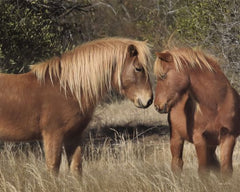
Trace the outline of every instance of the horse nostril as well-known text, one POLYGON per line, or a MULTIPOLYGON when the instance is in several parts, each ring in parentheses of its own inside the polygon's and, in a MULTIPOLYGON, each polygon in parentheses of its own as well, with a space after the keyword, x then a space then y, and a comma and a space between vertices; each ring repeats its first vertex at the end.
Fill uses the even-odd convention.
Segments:
POLYGON ((159 110, 159 106, 155 104, 154 106, 157 111, 159 110))
POLYGON ((147 103, 144 102, 143 104, 142 101, 139 97, 137 100, 138 106, 141 108, 145 108, 149 107, 152 103, 153 101, 153 97, 147 101, 147 103))
POLYGON ((151 105, 153 101, 153 98, 152 98, 148 101, 147 106, 147 107, 151 105))

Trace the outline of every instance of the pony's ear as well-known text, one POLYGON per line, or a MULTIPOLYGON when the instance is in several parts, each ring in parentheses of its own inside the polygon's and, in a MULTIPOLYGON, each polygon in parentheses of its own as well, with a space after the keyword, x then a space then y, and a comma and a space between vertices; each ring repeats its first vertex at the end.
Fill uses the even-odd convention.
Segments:
POLYGON ((130 57, 133 57, 138 55, 138 53, 137 48, 133 45, 132 44, 128 46, 128 52, 130 57))
POLYGON ((156 52, 157 57, 161 60, 167 62, 172 62, 173 60, 173 59, 172 55, 168 52, 163 52, 165 53, 161 52, 156 52))

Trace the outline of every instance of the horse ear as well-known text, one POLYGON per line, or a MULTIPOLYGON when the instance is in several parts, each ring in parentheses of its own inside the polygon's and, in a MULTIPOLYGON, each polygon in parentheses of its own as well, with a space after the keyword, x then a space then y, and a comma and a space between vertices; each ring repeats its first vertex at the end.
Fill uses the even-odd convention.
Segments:
POLYGON ((172 62, 173 60, 173 59, 172 55, 168 52, 163 52, 165 53, 161 52, 156 52, 157 57, 161 60, 167 62, 172 62))
POLYGON ((128 46, 128 52, 131 58, 132 57, 139 55, 138 54, 137 48, 133 45, 132 44, 128 46))

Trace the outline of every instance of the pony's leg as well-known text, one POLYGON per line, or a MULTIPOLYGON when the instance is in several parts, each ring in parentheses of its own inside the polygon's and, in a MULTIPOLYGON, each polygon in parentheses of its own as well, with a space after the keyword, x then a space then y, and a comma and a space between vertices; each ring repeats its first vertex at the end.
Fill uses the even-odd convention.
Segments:
POLYGON ((207 173, 208 159, 207 148, 207 144, 205 139, 201 133, 195 133, 193 136, 193 142, 195 146, 196 151, 198 159, 198 165, 199 165, 198 169, 199 173, 207 173))
POLYGON ((209 168, 215 170, 213 171, 218 171, 220 168, 220 164, 217 157, 215 152, 216 150, 216 146, 208 146, 207 149, 208 162, 208 166, 209 168))
POLYGON ((235 136, 228 134, 222 137, 221 136, 220 143, 220 155, 221 173, 222 173, 226 175, 231 175, 233 170, 232 163, 232 157, 233 151, 235 144, 236 140, 235 136))
POLYGON ((65 144, 65 149, 69 165, 70 169, 70 170, 73 174, 77 176, 81 176, 82 174, 82 152, 80 144, 80 138, 78 137, 76 138, 75 138, 70 141, 66 141, 65 144))
POLYGON ((77 146, 73 154, 72 159, 70 166, 70 169, 73 174, 77 176, 81 176, 82 174, 82 153, 81 146, 77 146))
POLYGON ((48 170, 53 174, 56 175, 58 174, 61 160, 62 144, 62 136, 59 135, 55 133, 52 134, 48 133, 43 133, 43 139, 45 155, 46 162, 48 170))
POLYGON ((183 163, 182 157, 183 153, 184 140, 177 134, 172 134, 171 137, 170 142, 170 146, 172 157, 171 168, 174 173, 178 173, 182 171, 183 163))

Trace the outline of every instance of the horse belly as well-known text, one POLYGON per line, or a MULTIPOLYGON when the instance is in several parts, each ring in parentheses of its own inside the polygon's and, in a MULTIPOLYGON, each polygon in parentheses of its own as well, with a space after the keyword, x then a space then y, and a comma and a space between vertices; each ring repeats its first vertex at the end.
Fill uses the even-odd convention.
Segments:
POLYGON ((37 125, 32 123, 32 121, 31 120, 23 122, 23 120, 11 119, 7 119, 0 117, 0 140, 11 141, 23 141, 40 139, 41 138, 41 134, 39 129, 37 125))
POLYGON ((41 135, 39 127, 39 118, 40 114, 36 106, 35 106, 30 103, 29 104, 13 101, 9 102, 6 98, 4 102, 0 102, 0 140, 19 141, 32 140, 39 139, 41 135))

